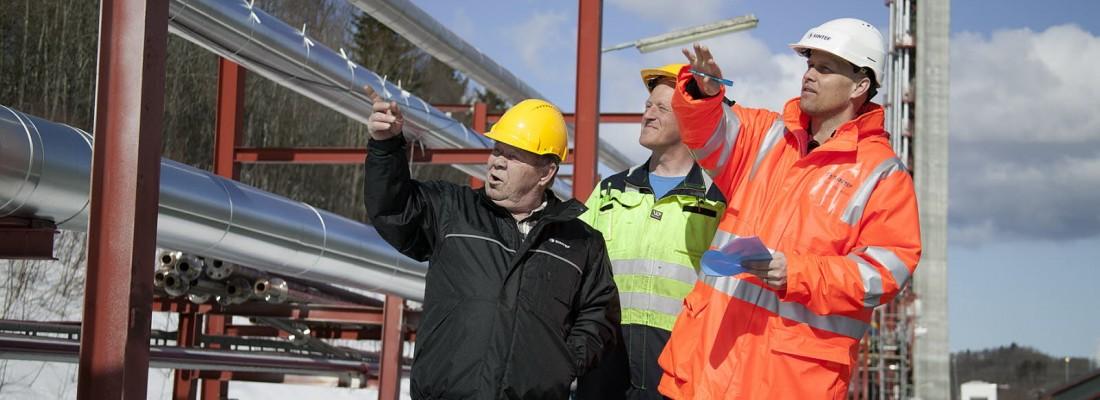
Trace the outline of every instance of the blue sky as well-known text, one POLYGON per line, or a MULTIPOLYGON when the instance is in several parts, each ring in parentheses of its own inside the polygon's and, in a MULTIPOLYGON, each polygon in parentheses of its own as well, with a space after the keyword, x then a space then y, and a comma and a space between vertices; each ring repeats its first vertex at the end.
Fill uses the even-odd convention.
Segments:
MULTIPOLYGON (((956 1, 952 4, 950 203, 949 237, 949 301, 951 350, 976 349, 1018 342, 1054 355, 1100 357, 1100 212, 1100 75, 1094 69, 1100 59, 1100 1, 1039 2, 1016 0, 993 2, 956 1)), ((889 13, 882 1, 702 1, 606 0, 603 45, 607 46, 752 12, 761 20, 757 29, 708 40, 725 74, 737 82, 730 95, 744 104, 775 109, 796 93, 804 63, 785 47, 807 29, 829 19, 846 16, 867 20, 887 32, 889 13)), ((413 2, 568 111, 574 107, 576 2, 515 1, 413 2)), ((642 67, 682 61, 678 48, 643 55, 629 49, 603 55, 601 109, 606 112, 640 112, 646 95, 636 72, 642 67)), ((626 153, 641 160, 646 153, 635 144, 638 126, 603 125, 600 138, 622 147, 626 153)))

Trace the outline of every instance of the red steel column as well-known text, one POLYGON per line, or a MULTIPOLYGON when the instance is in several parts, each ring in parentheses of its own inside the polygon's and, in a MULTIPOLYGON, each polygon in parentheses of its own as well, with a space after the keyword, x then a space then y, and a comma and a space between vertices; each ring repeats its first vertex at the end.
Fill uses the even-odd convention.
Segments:
POLYGON ((579 0, 577 59, 576 81, 577 85, 575 106, 576 108, 574 148, 575 152, 573 194, 578 201, 585 201, 597 182, 596 173, 599 113, 601 44, 602 28, 602 0, 579 0))
MULTIPOLYGON (((197 313, 197 307, 193 307, 189 304, 180 312, 178 317, 177 340, 177 345, 182 348, 189 348, 197 345, 202 321, 202 314, 197 313)), ((196 399, 198 378, 198 371, 192 370, 185 370, 175 369, 174 375, 173 400, 192 400, 196 399)))
POLYGON ((162 141, 168 13, 168 0, 101 0, 97 87, 89 213, 87 267, 77 386, 77 399, 144 399, 147 394, 150 327, 159 189, 160 157, 162 141))
MULTIPOLYGON (((223 58, 219 62, 218 94, 216 124, 214 171, 219 176, 236 180, 239 176, 239 164, 235 162, 235 149, 242 140, 242 134, 244 103, 244 87, 246 79, 246 71, 243 67, 223 58)), ((202 398, 206 400, 220 400, 226 397, 228 392, 228 381, 204 379, 202 383, 202 398)), ((224 335, 227 323, 226 315, 207 314, 204 332, 208 335, 224 335)), ((218 348, 216 344, 210 348, 218 348)))
MULTIPOLYGON (((483 134, 487 131, 487 104, 482 102, 475 102, 472 119, 472 128, 477 132, 483 134)), ((475 189, 481 189, 484 185, 484 180, 474 177, 469 177, 469 185, 475 189)))
POLYGON ((220 58, 219 65, 218 92, 215 147, 214 172, 220 176, 236 180, 239 175, 239 164, 235 162, 235 149, 242 140, 242 134, 244 103, 244 90, 246 79, 246 69, 224 58, 220 58))
POLYGON ((400 392, 401 364, 403 344, 403 299, 392 295, 386 295, 384 311, 382 350, 380 362, 379 385, 379 400, 398 400, 400 392))

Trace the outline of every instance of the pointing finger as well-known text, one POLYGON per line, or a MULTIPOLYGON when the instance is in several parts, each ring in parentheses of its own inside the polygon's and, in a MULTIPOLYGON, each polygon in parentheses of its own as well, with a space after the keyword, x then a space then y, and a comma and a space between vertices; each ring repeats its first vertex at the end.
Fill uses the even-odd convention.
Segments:
POLYGON ((694 66, 696 59, 694 55, 691 50, 687 48, 682 48, 682 52, 692 66, 694 66))

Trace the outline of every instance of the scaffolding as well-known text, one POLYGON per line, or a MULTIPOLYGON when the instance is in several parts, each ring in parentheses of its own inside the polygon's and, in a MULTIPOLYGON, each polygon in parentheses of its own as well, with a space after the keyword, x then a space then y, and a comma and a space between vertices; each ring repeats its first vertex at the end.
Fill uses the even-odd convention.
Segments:
POLYGON ((885 128, 890 134, 894 151, 913 175, 920 206, 923 253, 911 286, 904 289, 894 301, 873 311, 871 331, 860 342, 858 360, 848 398, 863 400, 910 399, 946 399, 948 392, 946 374, 946 239, 946 167, 947 151, 946 106, 947 38, 948 0, 921 0, 919 13, 917 0, 886 0, 890 15, 888 64, 884 79, 886 89, 884 105, 886 112, 885 128))

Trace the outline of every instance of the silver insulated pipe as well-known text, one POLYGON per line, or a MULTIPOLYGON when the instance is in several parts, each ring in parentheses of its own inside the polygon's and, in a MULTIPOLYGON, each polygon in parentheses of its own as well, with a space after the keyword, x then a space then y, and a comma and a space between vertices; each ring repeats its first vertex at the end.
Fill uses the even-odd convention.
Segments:
MULTIPOLYGON (((159 246, 260 268, 274 273, 311 280, 336 283, 365 290, 389 293, 415 300, 422 300, 427 266, 399 254, 381 238, 373 227, 170 160, 162 160, 157 242, 159 246)), ((0 105, 0 217, 13 216, 54 221, 61 229, 83 231, 87 229, 92 136, 78 129, 30 116, 0 105)))
MULTIPOLYGON (((405 135, 420 139, 433 148, 492 148, 491 141, 372 71, 352 62, 344 49, 335 51, 309 38, 305 28, 296 29, 242 0, 171 0, 170 5, 170 32, 197 44, 220 56, 231 60, 266 78, 295 91, 353 119, 366 123, 371 111, 371 101, 362 88, 368 85, 385 98, 399 104, 406 119, 405 135)), ((485 178, 485 165, 455 165, 459 170, 478 178, 485 178)), ((571 187, 562 180, 557 180, 553 190, 561 196, 571 197, 571 187)))
MULTIPOLYGON (((511 103, 516 103, 527 98, 545 98, 542 94, 522 81, 509 71, 441 24, 432 17, 408 0, 348 0, 353 4, 408 40, 419 48, 498 94, 511 103)), ((630 168, 634 165, 628 158, 600 139, 598 150, 600 160, 614 172, 630 168)))

